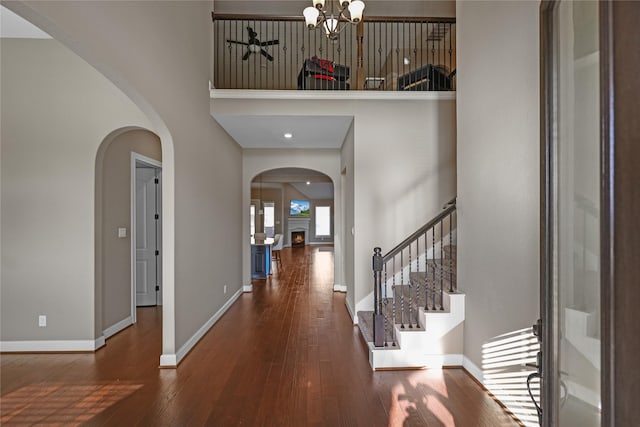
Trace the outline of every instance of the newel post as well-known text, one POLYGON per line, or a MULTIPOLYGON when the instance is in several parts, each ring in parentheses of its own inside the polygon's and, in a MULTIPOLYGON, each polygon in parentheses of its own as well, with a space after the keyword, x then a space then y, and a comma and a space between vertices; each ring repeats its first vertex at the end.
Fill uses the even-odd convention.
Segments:
POLYGON ((374 346, 380 347, 384 346, 384 321, 381 306, 382 308, 382 291, 381 276, 383 265, 383 258, 381 254, 381 248, 375 247, 372 259, 374 279, 374 303, 373 326, 374 346))

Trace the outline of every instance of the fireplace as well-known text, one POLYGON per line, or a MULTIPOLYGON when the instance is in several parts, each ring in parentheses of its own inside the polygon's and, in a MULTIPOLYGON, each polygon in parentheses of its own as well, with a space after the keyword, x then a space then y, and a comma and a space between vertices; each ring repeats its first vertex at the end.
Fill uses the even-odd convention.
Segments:
POLYGON ((291 246, 294 247, 304 247, 305 245, 305 231, 292 231, 291 234, 291 246))

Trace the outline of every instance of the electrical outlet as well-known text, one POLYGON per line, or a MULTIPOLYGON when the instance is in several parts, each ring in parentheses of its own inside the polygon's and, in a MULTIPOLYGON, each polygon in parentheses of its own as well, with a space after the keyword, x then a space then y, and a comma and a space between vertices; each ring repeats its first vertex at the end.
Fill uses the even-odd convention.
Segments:
POLYGON ((41 327, 46 327, 47 325, 47 316, 45 315, 39 315, 38 320, 38 326, 41 327))
POLYGON ((225 295, 227 292, 227 285, 224 285, 223 290, 225 295))

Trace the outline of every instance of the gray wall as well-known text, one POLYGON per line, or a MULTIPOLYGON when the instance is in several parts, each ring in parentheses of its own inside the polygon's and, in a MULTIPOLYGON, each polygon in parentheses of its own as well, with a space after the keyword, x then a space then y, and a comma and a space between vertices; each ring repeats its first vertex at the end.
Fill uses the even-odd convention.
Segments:
MULTIPOLYGON (((456 125, 455 94, 420 94, 422 98, 396 99, 388 97, 384 99, 314 100, 286 99, 216 99, 211 101, 211 114, 272 115, 296 115, 303 111, 309 115, 340 115, 353 117, 353 162, 354 274, 352 288, 348 288, 348 301, 354 300, 354 310, 367 310, 373 308, 371 258, 374 246, 380 246, 384 251, 392 248, 438 213, 444 203, 454 197, 456 190, 456 125)), ((307 167, 303 162, 311 161, 310 169, 320 170, 331 177, 334 183, 341 181, 340 172, 350 161, 348 149, 337 153, 336 164, 331 166, 339 171, 337 177, 315 166, 323 158, 316 153, 313 157, 296 155, 286 159, 286 166, 307 167)), ((270 168, 279 167, 269 163, 286 150, 272 150, 267 157, 267 151, 244 150, 245 166, 270 168), (249 164, 246 153, 265 154, 249 164)), ((343 213, 337 204, 342 198, 335 195, 336 213, 343 213)), ((334 231, 343 229, 337 222, 334 231)), ((247 169, 243 174, 252 178, 247 169)), ((336 283, 343 279, 336 277, 336 283)))
POLYGON ((150 123, 137 107, 110 82, 85 62, 55 40, 1 39, 1 142, 2 278, 1 341, 76 341, 91 342, 101 334, 102 328, 94 325, 94 190, 96 154, 100 143, 114 130, 130 126, 150 127, 150 123), (38 315, 48 315, 47 328, 38 328, 38 315))
MULTIPOLYGON (((116 84, 145 114, 152 125, 149 129, 159 136, 162 144, 163 170, 163 237, 164 241, 163 274, 164 287, 163 304, 163 364, 173 364, 183 356, 206 324, 241 286, 241 243, 239 237, 242 231, 242 169, 240 148, 210 116, 208 91, 212 51, 211 2, 188 1, 164 2, 26 2, 6 4, 63 42, 116 84), (223 288, 226 284, 231 294, 224 295, 223 288)), ((83 233, 91 236, 93 231, 90 225, 83 233)), ((86 317, 76 320, 75 324, 83 324, 86 317)), ((85 282, 92 283, 92 270, 85 282)), ((94 299, 89 290, 85 298, 94 299)), ((79 194, 93 194, 90 189, 79 194)))
POLYGON ((539 259, 539 102, 538 1, 490 2, 461 1, 457 6, 458 39, 457 110, 458 134, 457 167, 458 201, 458 287, 467 295, 465 330, 465 356, 478 367, 482 367, 482 345, 496 336, 531 326, 538 319, 539 259))
POLYGON ((347 292, 346 304, 351 312, 352 318, 355 314, 354 273, 354 235, 352 232, 355 226, 354 215, 354 203, 355 199, 354 192, 354 132, 352 123, 345 138, 341 151, 341 181, 343 201, 342 204, 343 229, 341 234, 342 238, 341 242, 343 246, 344 260, 343 282, 339 282, 347 292))
POLYGON ((363 102, 354 121, 354 220, 355 224, 354 271, 356 312, 373 308, 371 258, 374 247, 379 246, 384 254, 440 212, 442 205, 456 195, 456 159, 455 100, 433 100, 419 102, 394 101, 382 102, 363 102))

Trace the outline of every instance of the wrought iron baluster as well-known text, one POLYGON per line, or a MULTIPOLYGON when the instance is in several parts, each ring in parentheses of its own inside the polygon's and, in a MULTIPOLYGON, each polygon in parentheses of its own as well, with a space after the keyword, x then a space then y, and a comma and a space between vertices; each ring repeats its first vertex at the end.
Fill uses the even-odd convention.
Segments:
POLYGON ((435 224, 432 228, 432 307, 434 311, 436 308, 436 269, 437 265, 435 257, 435 224))
POLYGON ((420 252, 419 235, 416 240, 416 258, 417 256, 416 262, 417 266, 416 267, 416 293, 415 291, 416 299, 416 327, 419 327, 419 318, 420 296, 420 278, 421 280, 420 271, 420 252))
POLYGON ((396 313, 396 305, 397 301, 396 294, 396 276, 395 255, 392 259, 393 270, 392 289, 393 300, 392 309, 392 323, 391 327, 393 328, 394 336, 394 347, 395 345, 395 335, 396 313))
MULTIPOLYGON (((385 261, 384 266, 384 272, 383 270, 384 278, 384 283, 383 288, 384 292, 383 303, 384 323, 385 329, 385 337, 384 346, 387 347, 388 343, 387 336, 389 328, 388 309, 388 288, 387 290, 388 283, 387 268, 387 264, 385 261)), ((395 341, 394 344, 395 346, 395 341)))
POLYGON ((408 264, 409 268, 409 279, 407 284, 408 288, 409 296, 409 314, 408 312, 409 328, 412 329, 413 327, 413 315, 412 292, 412 261, 411 244, 409 244, 408 249, 409 260, 408 264))
POLYGON ((429 282, 428 278, 429 273, 428 252, 428 230, 425 230, 424 235, 423 233, 424 245, 425 271, 424 278, 424 288, 425 302, 424 307, 425 311, 429 310, 428 304, 429 300, 428 289, 429 289, 428 282, 429 282))
POLYGON ((443 304, 444 292, 443 293, 444 287, 444 278, 445 274, 444 269, 444 250, 443 227, 443 222, 441 219, 440 224, 440 310, 444 310, 443 304))
POLYGON ((453 218, 453 211, 449 215, 449 273, 450 281, 449 292, 452 293, 454 292, 453 285, 453 241, 452 230, 453 222, 452 224, 453 218))
POLYGON ((404 288, 405 284, 404 277, 404 272, 403 251, 401 251, 400 254, 400 281, 401 297, 400 295, 401 303, 401 329, 405 329, 404 320, 404 288))

